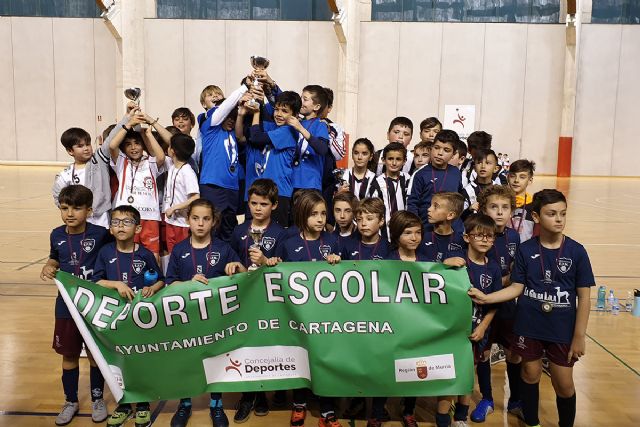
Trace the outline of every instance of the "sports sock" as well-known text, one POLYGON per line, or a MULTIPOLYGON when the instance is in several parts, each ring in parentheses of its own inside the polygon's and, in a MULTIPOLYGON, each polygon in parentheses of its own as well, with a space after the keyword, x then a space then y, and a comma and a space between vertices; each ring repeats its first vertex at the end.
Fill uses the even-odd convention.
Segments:
POLYGON ((94 401, 101 399, 103 399, 104 379, 98 367, 90 366, 90 380, 91 400, 94 401))
POLYGON ((451 423, 451 419, 449 414, 444 414, 436 413, 435 419, 436 421, 436 427, 449 427, 451 423))
POLYGON ((222 393, 211 393, 210 396, 210 408, 224 407, 223 406, 222 397, 222 393))
POLYGON ((529 384, 522 380, 520 384, 521 398, 523 406, 523 412, 525 423, 530 426, 535 426, 539 424, 538 412, 539 398, 539 383, 529 384))
POLYGON ((522 381, 520 376, 521 364, 519 363, 515 363, 507 362, 507 373, 510 391, 509 401, 516 401, 521 400, 520 391, 520 384, 522 381))
POLYGON ((466 421, 468 416, 469 406, 470 405, 465 405, 458 403, 457 403, 455 408, 454 419, 456 421, 466 421))
POLYGON ((483 399, 489 400, 493 401, 491 381, 491 368, 490 361, 489 360, 485 361, 478 362, 476 369, 478 381, 478 385, 483 399))
POLYGON ((386 397, 375 397, 372 399, 372 403, 371 418, 376 419, 380 419, 382 418, 384 414, 384 410, 387 399, 386 397))
POLYGON ((576 409, 576 394, 574 393, 572 397, 566 398, 556 397, 556 403, 558 411, 559 419, 559 427, 573 427, 575 419, 576 409))
POLYGON ((62 374, 62 382, 63 388, 65 395, 66 401, 73 402, 78 402, 78 393, 79 371, 79 367, 72 369, 63 369, 62 374))
POLYGON ((415 410, 416 402, 417 397, 405 397, 404 400, 404 405, 402 414, 403 416, 408 415, 413 415, 415 410))
POLYGON ((192 404, 191 398, 184 398, 180 399, 180 405, 182 405, 186 407, 190 407, 192 404))

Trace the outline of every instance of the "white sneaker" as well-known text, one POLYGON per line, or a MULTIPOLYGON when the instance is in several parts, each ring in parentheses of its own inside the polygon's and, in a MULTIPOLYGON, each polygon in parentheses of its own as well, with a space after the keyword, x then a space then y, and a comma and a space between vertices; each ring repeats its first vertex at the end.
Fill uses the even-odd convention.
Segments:
POLYGON ((468 423, 465 421, 453 421, 452 426, 453 427, 469 427, 468 423))
POLYGON ((95 423, 100 423, 105 421, 108 417, 108 413, 106 404, 103 399, 98 399, 92 403, 92 421, 95 423))
POLYGON ((78 402, 70 402, 66 401, 63 406, 61 411, 58 415, 55 420, 55 424, 59 426, 63 426, 69 424, 72 420, 79 410, 79 406, 78 402))

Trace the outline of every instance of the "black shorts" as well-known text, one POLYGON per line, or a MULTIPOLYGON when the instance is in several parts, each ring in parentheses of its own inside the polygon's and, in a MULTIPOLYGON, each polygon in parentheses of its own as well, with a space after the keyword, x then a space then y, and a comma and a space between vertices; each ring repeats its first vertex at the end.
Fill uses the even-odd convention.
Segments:
POLYGON ((491 325, 490 344, 494 343, 502 345, 505 349, 509 350, 516 344, 518 337, 513 331, 515 320, 507 318, 494 318, 494 319, 491 325))
POLYGON ((56 318, 55 321, 54 333, 52 347, 60 355, 68 357, 79 357, 83 346, 83 339, 73 319, 63 318, 56 318))

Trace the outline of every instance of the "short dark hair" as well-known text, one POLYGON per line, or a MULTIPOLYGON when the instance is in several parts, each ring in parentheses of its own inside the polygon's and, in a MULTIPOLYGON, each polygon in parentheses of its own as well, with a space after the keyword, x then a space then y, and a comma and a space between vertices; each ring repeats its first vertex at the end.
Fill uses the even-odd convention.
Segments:
POLYGON ((82 207, 91 208, 93 203, 93 195, 92 191, 83 185, 69 185, 61 190, 58 196, 58 204, 64 204, 75 207, 82 207))
POLYGON ((128 205, 120 205, 113 209, 111 213, 112 215, 117 212, 130 216, 135 222, 138 226, 141 222, 141 217, 139 212, 135 207, 128 205))
POLYGON ((492 149, 488 149, 478 148, 477 150, 476 148, 474 159, 473 159, 476 164, 481 162, 490 156, 494 156, 496 160, 496 164, 497 164, 498 158, 496 154, 492 149))
POLYGON ((453 147, 455 152, 457 152, 460 158, 464 158, 466 157, 468 152, 467 147, 467 145, 462 140, 458 140, 458 142, 455 142, 453 147))
POLYGON ((402 116, 398 116, 391 120, 387 133, 391 131, 393 127, 397 125, 407 127, 411 130, 412 134, 413 132, 413 123, 409 118, 402 116))
POLYGON ((422 222, 418 216, 408 211, 402 210, 394 213, 389 220, 389 232, 391 245, 397 249, 399 238, 406 228, 419 226, 422 234, 423 226, 422 222))
POLYGON ((327 107, 332 107, 333 105, 334 97, 334 93, 332 89, 328 87, 324 87, 323 89, 325 90, 327 97, 327 107))
POLYGON ((106 140, 111 132, 116 126, 116 124, 112 124, 103 130, 102 134, 103 142, 106 141, 106 140))
POLYGON ((425 129, 430 129, 435 127, 438 126, 442 129, 442 124, 437 117, 429 117, 425 119, 420 123, 420 129, 421 131, 425 129))
POLYGON ((60 139, 62 144, 66 150, 72 150, 73 146, 78 144, 85 143, 91 143, 91 137, 89 133, 85 130, 81 128, 76 127, 72 127, 63 132, 60 139))
POLYGON ((345 192, 341 192, 336 194, 333 199, 333 204, 335 207, 335 203, 340 201, 349 203, 349 204, 354 212, 354 215, 358 207, 359 201, 355 195, 352 193, 347 191, 345 192))
POLYGON ((467 143, 470 150, 481 149, 491 149, 492 139, 492 135, 484 131, 473 131, 467 138, 467 143))
POLYGON ((288 106, 292 111, 295 116, 299 114, 302 102, 299 94, 293 91, 284 91, 277 96, 275 102, 275 106, 281 105, 282 106, 288 106))
POLYGON ((514 191, 509 187, 505 185, 489 185, 482 190, 478 196, 477 199, 479 206, 480 211, 484 211, 486 207, 487 203, 489 197, 493 196, 503 198, 509 201, 511 206, 512 212, 516 207, 516 196, 514 191))
POLYGON ((469 235, 472 231, 477 230, 482 233, 491 232, 489 233, 496 234, 496 224, 494 220, 489 216, 485 214, 480 213, 476 213, 469 216, 464 222, 465 233, 469 235))
POLYGON ((119 149, 124 152, 124 147, 127 141, 132 139, 141 145, 146 151, 146 148, 144 144, 144 141, 141 134, 133 129, 129 129, 126 133, 126 134, 122 141, 119 145, 119 149))
POLYGON ((305 191, 296 198, 293 214, 294 223, 298 228, 299 230, 303 232, 307 230, 307 221, 310 216, 314 206, 319 203, 324 203, 326 208, 326 203, 320 192, 316 190, 312 190, 308 191, 305 191))
POLYGON ((539 215, 543 206, 550 204, 561 202, 567 203, 566 198, 563 193, 555 189, 544 189, 537 192, 533 195, 533 199, 531 205, 531 210, 539 215))
POLYGON ((447 143, 451 145, 454 150, 460 140, 458 135, 455 131, 448 129, 444 129, 437 133, 434 139, 434 144, 437 142, 447 143))
POLYGON ((171 116, 172 121, 178 117, 186 117, 191 121, 192 125, 194 125, 195 127, 196 122, 195 117, 193 113, 188 107, 182 107, 175 109, 171 116))
POLYGON ((170 146, 178 160, 183 162, 187 162, 195 150, 195 142, 191 136, 184 134, 180 133, 172 136, 170 142, 170 146))
POLYGON ((326 90, 322 86, 318 85, 308 85, 303 88, 303 92, 305 91, 310 93, 312 98, 313 102, 320 105, 320 109, 318 110, 318 114, 322 113, 328 105, 328 98, 326 90))
POLYGON ((382 155, 382 158, 385 159, 388 153, 392 151, 398 151, 402 152, 404 158, 406 159, 407 157, 407 150, 405 146, 401 143, 397 142, 391 142, 384 147, 382 155))
POLYGON ((386 209, 384 203, 381 198, 375 197, 370 197, 364 199, 360 201, 356 210, 355 215, 356 216, 367 213, 374 214, 378 215, 380 219, 384 220, 385 214, 386 209))
POLYGON ((255 180, 250 187, 248 191, 248 198, 254 195, 267 198, 271 203, 275 205, 278 201, 278 196, 279 194, 277 185, 271 179, 265 178, 261 178, 255 180))
POLYGON ((528 172, 531 177, 533 177, 535 170, 536 165, 535 162, 525 159, 520 159, 510 164, 509 169, 509 173, 528 172))
POLYGON ((432 195, 432 200, 437 198, 443 200, 447 203, 449 209, 456 214, 456 217, 459 217, 464 209, 464 197, 460 193, 454 192, 438 192, 432 195))

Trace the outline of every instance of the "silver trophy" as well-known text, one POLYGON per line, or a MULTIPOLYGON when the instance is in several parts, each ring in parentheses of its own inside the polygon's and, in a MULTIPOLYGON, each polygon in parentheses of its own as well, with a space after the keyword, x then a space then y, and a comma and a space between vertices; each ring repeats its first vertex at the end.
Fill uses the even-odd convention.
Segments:
POLYGON ((332 171, 334 177, 339 184, 339 186, 344 186, 347 182, 344 178, 344 174, 346 173, 346 169, 337 168, 332 171))
MULTIPOLYGON (((252 67, 255 71, 259 71, 266 70, 271 62, 265 57, 255 55, 250 57, 250 63, 252 67)), ((251 99, 248 103, 250 107, 255 109, 259 107, 259 102, 255 99, 251 99)), ((258 79, 254 77, 253 86, 257 88, 259 85, 258 79)))
POLYGON ((132 88, 125 89, 124 94, 126 98, 132 101, 133 101, 139 106, 142 91, 140 88, 136 87, 130 87, 132 88))
MULTIPOLYGON (((252 249, 260 249, 262 240, 265 230, 257 228, 249 227, 249 234, 254 243, 251 246, 252 249)), ((248 271, 253 271, 258 269, 259 267, 257 264, 253 263, 248 267, 248 271)))

